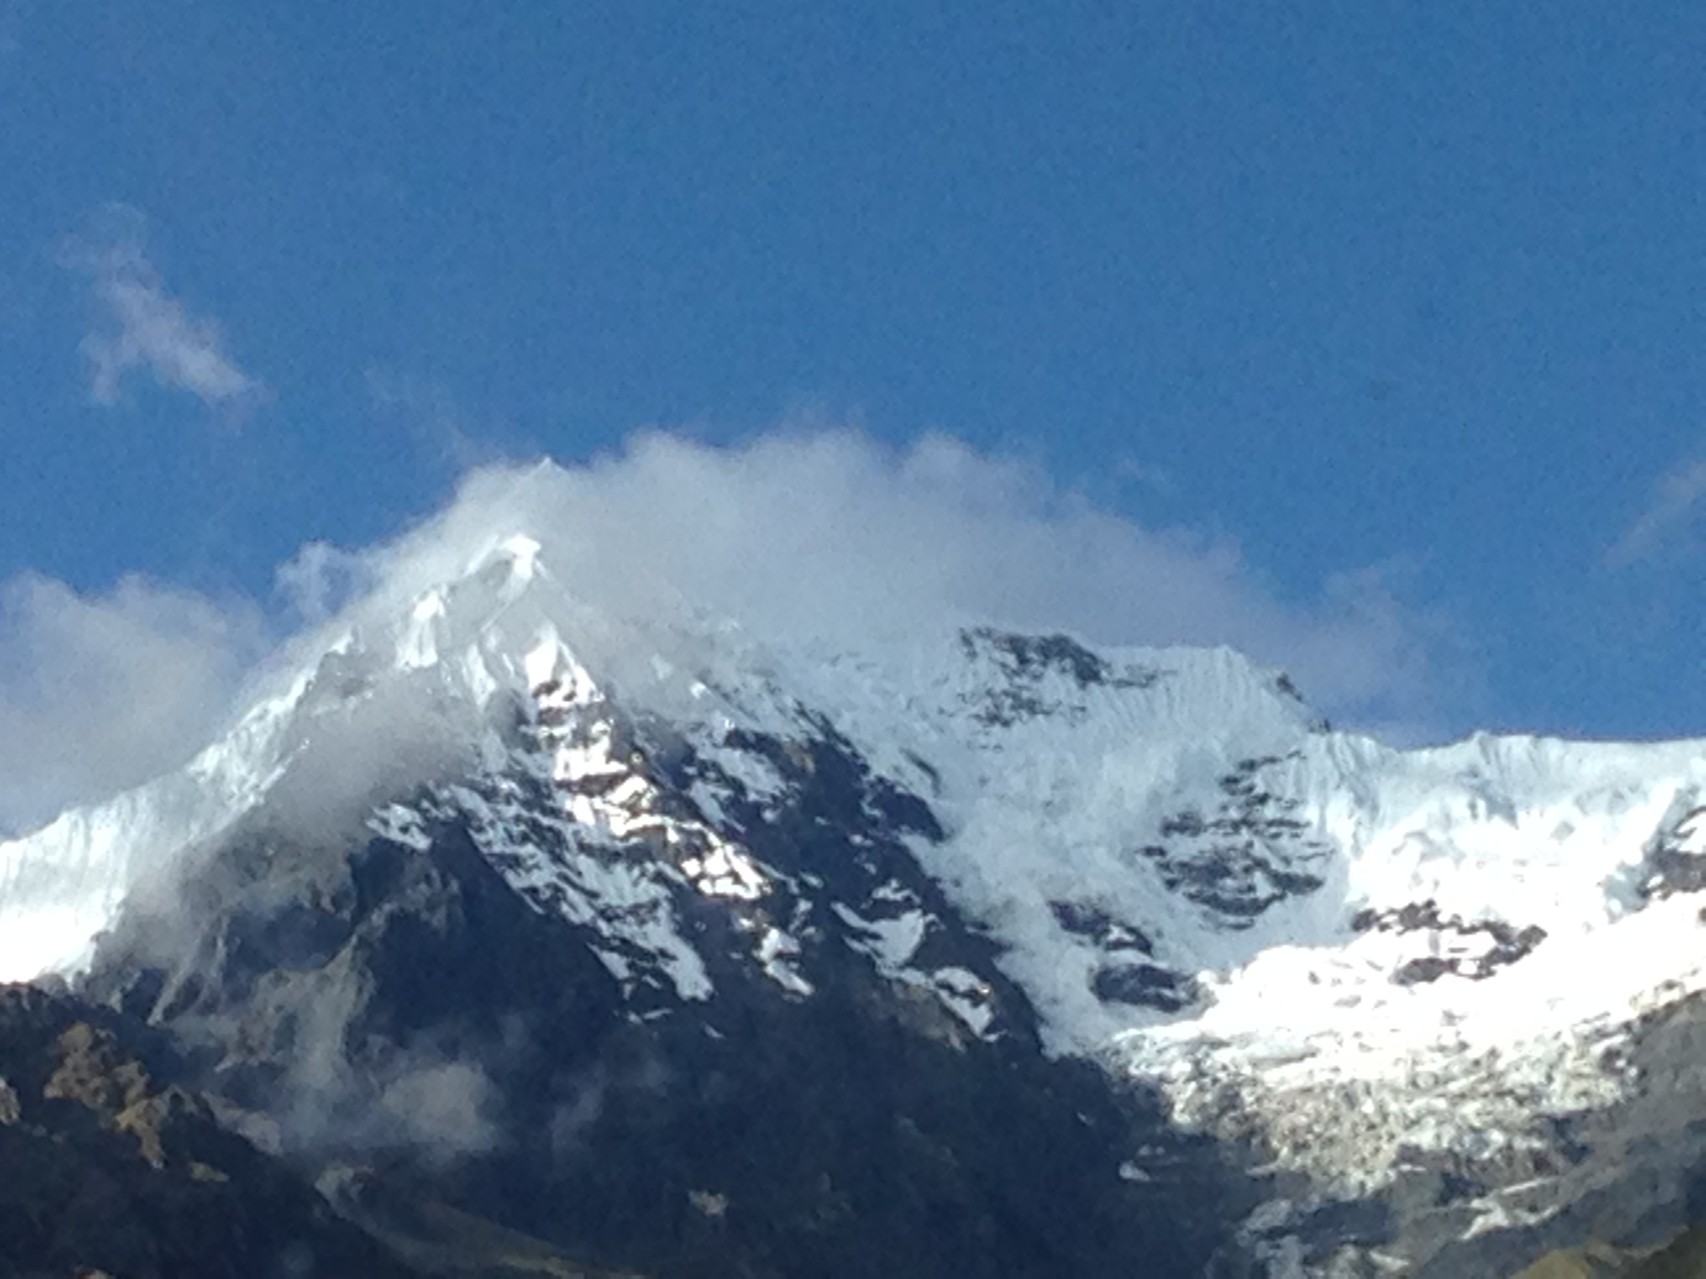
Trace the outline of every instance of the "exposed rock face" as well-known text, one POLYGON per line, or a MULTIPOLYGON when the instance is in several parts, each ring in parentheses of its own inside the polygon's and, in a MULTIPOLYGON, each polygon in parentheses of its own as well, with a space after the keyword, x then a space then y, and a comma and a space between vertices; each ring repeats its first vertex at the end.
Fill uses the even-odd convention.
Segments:
POLYGON ((1325 882, 1317 869, 1329 860, 1332 849, 1295 815, 1302 802, 1275 793, 1263 783, 1262 773, 1283 761, 1277 756, 1247 758, 1218 780, 1222 798, 1211 813, 1189 807, 1164 820, 1159 828, 1164 841, 1145 845, 1140 852, 1154 862, 1168 888, 1213 912, 1226 928, 1242 929, 1276 904, 1320 889, 1325 882))
POLYGON ((1394 981, 1403 985, 1431 982, 1449 974, 1478 981, 1492 976, 1499 968, 1515 963, 1533 951, 1547 936, 1544 929, 1531 925, 1520 929, 1501 920, 1466 921, 1457 916, 1443 917, 1436 902, 1430 900, 1387 911, 1360 910, 1351 922, 1354 932, 1432 933, 1437 945, 1442 938, 1451 949, 1448 953, 1427 954, 1405 962, 1394 974, 1394 981))
MULTIPOLYGON (((367 1169, 338 1202, 382 1237, 425 1230, 416 1203, 528 1235, 606 1268, 669 1276, 1037 1275, 1200 1274, 1249 1200, 1245 1184, 1208 1142, 1174 1135, 1141 1089, 1117 1087, 1092 1063, 1044 1057, 1028 1000, 994 965, 995 947, 960 919, 905 842, 940 836, 927 804, 873 776, 851 745, 827 727, 792 743, 748 734, 735 746, 765 762, 772 785, 764 797, 725 784, 715 832, 685 795, 718 767, 689 748, 620 751, 624 774, 574 782, 568 798, 628 796, 629 833, 595 848, 552 816, 566 793, 523 768, 413 798, 393 837, 369 836, 343 848, 299 848, 267 832, 265 815, 198 870, 169 909, 134 913, 103 948, 89 991, 162 1027, 188 1048, 196 1082, 306 1166, 367 1169), (638 922, 668 915, 701 954, 709 999, 638 922), (598 876, 629 875, 628 913, 585 890, 598 876), (731 897, 706 894, 698 884, 717 857, 731 897), (1119 1170, 1141 1148, 1156 1171, 1136 1180, 1119 1170)), ((540 730, 522 727, 523 754, 537 749, 540 730)))
POLYGON ((1063 715, 1069 718, 1082 718, 1084 709, 1069 697, 1061 697, 1060 684, 1077 692, 1099 686, 1116 689, 1146 689, 1162 678, 1161 671, 1134 663, 1118 667, 1066 635, 1024 635, 982 627, 961 632, 960 645, 969 660, 988 663, 999 675, 971 699, 975 719, 987 727, 1005 727, 1030 718, 1063 715))
POLYGON ((1688 810, 1653 840, 1639 868, 1637 890, 1643 898, 1661 900, 1676 893, 1694 893, 1706 890, 1706 808, 1695 807, 1688 810))
POLYGON ((368 1276, 401 1279, 414 1273, 357 1228, 340 1219, 316 1192, 283 1164, 218 1126, 201 1097, 165 1080, 178 1066, 143 1028, 67 996, 16 986, 0 990, 0 1146, 0 1276, 109 1275, 126 1279, 223 1279, 236 1274, 295 1279, 305 1276, 368 1276))
POLYGON ((1613 1222, 1607 1242, 1638 1250, 1688 1222, 1702 1104, 1689 1029, 1706 986, 1702 925, 1706 743, 1606 744, 1489 736, 1412 752, 1325 728, 1282 677, 1227 650, 1094 650, 1069 637, 977 629, 851 645, 814 633, 764 637, 686 607, 637 618, 583 597, 531 536, 499 527, 471 532, 467 552, 411 552, 191 766, 0 847, 0 971, 77 974, 86 994, 168 1036, 187 1062, 160 1087, 113 1064, 99 1034, 53 1042, 54 1067, 32 1084, 0 1064, 0 1134, 17 1129, 51 1079, 57 1105, 98 1110, 137 1167, 170 1175, 179 1089, 307 1170, 342 1210, 415 1265, 478 1267, 501 1255, 658 1276, 1251 1274, 1286 1279, 1414 1273, 1490 1279, 1613 1222))

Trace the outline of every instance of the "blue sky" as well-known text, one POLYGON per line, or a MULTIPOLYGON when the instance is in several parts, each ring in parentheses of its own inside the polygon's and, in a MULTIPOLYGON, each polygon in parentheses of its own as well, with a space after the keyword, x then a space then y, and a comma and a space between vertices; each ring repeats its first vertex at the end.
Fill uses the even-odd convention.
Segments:
POLYGON ((543 452, 580 462, 653 425, 717 446, 749 441, 784 422, 852 423, 898 451, 937 431, 986 458, 1016 458, 1104 512, 1214 551, 1237 546, 1247 589, 1306 611, 1369 579, 1426 651, 1431 675, 1396 715, 1436 733, 1488 727, 1597 735, 1706 735, 1698 506, 1706 491, 1706 313, 1702 313, 1706 10, 1697 5, 1230 4, 881 4, 257 3, 0 0, 0 579, 14 584, 0 627, 0 697, 20 698, 44 642, 21 599, 112 600, 128 573, 175 600, 253 603, 238 627, 283 627, 277 571, 307 541, 364 546, 443 504, 466 467, 543 452))

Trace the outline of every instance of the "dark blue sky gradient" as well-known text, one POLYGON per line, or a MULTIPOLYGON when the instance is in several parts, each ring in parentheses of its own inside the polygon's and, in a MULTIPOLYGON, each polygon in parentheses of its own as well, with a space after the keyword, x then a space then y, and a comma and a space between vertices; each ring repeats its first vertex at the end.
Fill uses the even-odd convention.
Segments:
POLYGON ((1232 536, 1282 595, 1311 598, 1332 573, 1383 563, 1415 605, 1445 615, 1470 678, 1442 722, 1612 735, 1706 734, 1700 559, 1685 522, 1623 568, 1603 561, 1667 472, 1706 451, 1702 185, 1706 10, 1697 5, 1234 4, 339 4, 8 0, 0 68, 0 577, 29 568, 93 589, 134 568, 212 591, 266 592, 274 566, 306 538, 365 543, 441 500, 459 465, 492 451, 587 456, 647 423, 733 440, 796 413, 855 419, 896 442, 934 428, 1043 462, 1058 479, 1146 522, 1232 536), (221 323, 230 355, 269 386, 272 399, 239 427, 136 377, 122 406, 91 405, 78 351, 90 313, 61 247, 115 201, 147 215, 147 250, 174 295, 221 323))

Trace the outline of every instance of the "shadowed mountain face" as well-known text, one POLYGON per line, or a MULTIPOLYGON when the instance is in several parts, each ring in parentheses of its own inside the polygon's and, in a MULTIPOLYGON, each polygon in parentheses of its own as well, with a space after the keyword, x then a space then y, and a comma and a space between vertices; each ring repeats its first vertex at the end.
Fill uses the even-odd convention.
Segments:
POLYGON ((294 1279, 321 1274, 403 1279, 416 1273, 358 1228, 341 1219, 297 1172, 219 1126, 206 1099, 172 1081, 185 1073, 160 1038, 130 1021, 66 996, 16 986, 0 988, 0 1247, 0 1277, 106 1275, 129 1279, 225 1279, 233 1275, 294 1279))
POLYGON ((689 608, 639 617, 594 607, 551 571, 536 540, 497 529, 448 558, 439 547, 339 618, 190 766, 0 847, 0 972, 73 974, 84 997, 148 1027, 181 1061, 169 1081, 204 1097, 225 1125, 283 1159, 405 1264, 439 1273, 635 1273, 659 1276, 1195 1275, 1367 1279, 1391 1273, 1489 1279, 1593 1238, 1640 1256, 1698 1221, 1706 1090, 1700 1034, 1706 747, 1489 737, 1413 752, 1328 728, 1284 679, 1227 650, 1107 650, 984 627, 850 647, 810 634, 761 638, 689 608))
MULTIPOLYGON (((608 1268, 668 1276, 1184 1275, 1201 1273, 1253 1201, 1210 1144, 1171 1133, 1153 1100, 1085 1061, 1045 1058, 1026 997, 994 967, 995 946, 959 919, 907 850, 905 839, 929 836, 934 822, 922 801, 878 786, 850 746, 827 733, 789 753, 772 741, 747 744, 774 756, 789 786, 764 816, 733 801, 727 819, 775 886, 742 913, 681 883, 668 896, 678 928, 694 941, 714 996, 647 979, 639 946, 614 965, 596 957, 621 939, 600 913, 576 922, 517 889, 488 851, 492 807, 507 795, 512 829, 561 800, 523 772, 486 778, 479 792, 417 794, 407 840, 373 836, 308 848, 268 829, 264 809, 188 874, 167 905, 132 909, 102 947, 87 992, 167 1032, 186 1054, 188 1078, 229 1107, 228 1117, 315 1176, 347 1213, 421 1263, 456 1250, 422 1224, 422 1213, 527 1235, 608 1268), (929 944, 912 952, 920 971, 962 974, 973 1017, 927 981, 888 976, 870 961, 871 928, 901 901, 930 914, 929 944)), ((538 857, 572 856, 544 822, 531 834, 538 857)), ((703 766, 685 754, 655 767, 685 779, 703 766)), ((609 851, 611 862, 658 855, 643 842, 609 851)))

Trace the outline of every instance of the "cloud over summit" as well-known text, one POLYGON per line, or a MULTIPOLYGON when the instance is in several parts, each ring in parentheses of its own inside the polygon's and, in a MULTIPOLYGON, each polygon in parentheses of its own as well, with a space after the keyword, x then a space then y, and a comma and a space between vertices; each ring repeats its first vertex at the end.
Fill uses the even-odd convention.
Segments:
MULTIPOLYGON (((1152 529, 1055 484, 1040 467, 987 454, 941 434, 895 449, 851 429, 772 433, 736 447, 712 447, 660 432, 636 435, 622 451, 576 466, 487 467, 470 473, 448 510, 390 545, 360 555, 363 571, 383 589, 420 590, 455 573, 469 549, 521 531, 543 540, 549 564, 592 604, 617 615, 684 607, 737 621, 758 637, 839 641, 852 647, 984 621, 1029 630, 1066 630, 1107 645, 1229 644, 1262 661, 1286 667, 1325 709, 1350 716, 1407 713, 1427 692, 1436 635, 1428 619, 1401 603, 1378 568, 1349 564, 1309 601, 1284 601, 1272 593, 1235 544, 1178 530, 1152 529)), ((299 572, 295 589, 315 593, 299 572)))
MULTIPOLYGON (((761 641, 830 643, 855 649, 983 621, 1025 630, 1066 630, 1103 645, 1227 644, 1289 671, 1318 707, 1352 723, 1415 722, 1435 691, 1438 634, 1427 617, 1402 603, 1379 570, 1351 564, 1307 601, 1279 599, 1231 542, 1150 527, 1058 486, 1039 467, 989 455, 944 435, 893 448, 852 430, 771 433, 735 447, 714 447, 658 431, 634 436, 623 450, 580 464, 497 465, 470 471, 447 508, 378 547, 346 551, 311 542, 277 572, 271 665, 312 661, 333 631, 369 618, 402 617, 422 592, 463 575, 486 548, 519 531, 540 540, 552 573, 607 618, 726 618, 761 641)), ((47 579, 27 578, 9 585, 0 608, 0 744, 0 820, 94 798, 178 762, 228 719, 262 653, 262 601, 220 601, 130 578, 105 595, 80 594, 47 579)))

